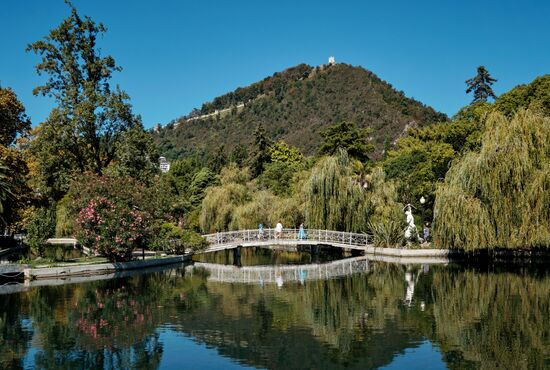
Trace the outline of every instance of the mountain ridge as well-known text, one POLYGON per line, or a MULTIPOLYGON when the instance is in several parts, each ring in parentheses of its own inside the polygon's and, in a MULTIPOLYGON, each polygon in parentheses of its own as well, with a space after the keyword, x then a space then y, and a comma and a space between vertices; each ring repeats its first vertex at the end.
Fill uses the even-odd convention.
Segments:
POLYGON ((163 155, 169 158, 181 158, 197 153, 209 156, 222 146, 227 155, 238 144, 249 146, 253 141, 253 133, 258 124, 262 124, 271 140, 281 139, 299 148, 306 154, 314 154, 321 140, 319 133, 329 125, 344 120, 353 122, 360 127, 373 129, 370 137, 376 149, 374 157, 380 157, 387 141, 393 142, 407 127, 414 126, 422 127, 433 122, 448 120, 447 116, 393 88, 390 84, 364 68, 340 63, 314 67, 304 64, 289 68, 244 87, 240 87, 203 104, 201 108, 157 130, 157 142, 163 155))

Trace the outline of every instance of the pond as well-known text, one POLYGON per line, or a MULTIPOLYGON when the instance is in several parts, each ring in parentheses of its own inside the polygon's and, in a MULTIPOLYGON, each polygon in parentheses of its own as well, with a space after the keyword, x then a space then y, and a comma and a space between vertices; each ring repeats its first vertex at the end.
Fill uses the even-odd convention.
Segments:
POLYGON ((550 367, 550 273, 542 268, 522 267, 478 268, 455 265, 403 264, 386 262, 365 257, 338 259, 330 255, 313 256, 291 251, 263 250, 243 250, 239 267, 233 265, 233 257, 223 253, 202 257, 192 265, 178 265, 116 278, 50 286, 22 287, 19 292, 0 295, 0 368, 76 369, 113 368, 173 369, 177 368, 206 369, 267 368, 273 369, 404 368, 500 368, 529 369, 550 367))

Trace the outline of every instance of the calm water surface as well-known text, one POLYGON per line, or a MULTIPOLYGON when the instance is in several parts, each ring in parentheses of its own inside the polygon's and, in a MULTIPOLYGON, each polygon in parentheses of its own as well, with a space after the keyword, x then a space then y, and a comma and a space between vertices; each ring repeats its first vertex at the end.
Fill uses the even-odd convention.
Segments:
POLYGON ((257 250, 243 250, 239 267, 233 265, 232 255, 221 253, 203 258, 193 266, 181 266, 119 278, 53 286, 21 288, 21 292, 0 295, 0 368, 79 369, 112 368, 174 369, 178 368, 207 369, 264 368, 283 369, 305 368, 324 369, 353 368, 415 369, 463 368, 504 368, 517 369, 550 368, 550 275, 547 270, 522 268, 484 270, 455 266, 401 265, 359 258, 336 261, 326 255, 314 257, 292 252, 257 250))

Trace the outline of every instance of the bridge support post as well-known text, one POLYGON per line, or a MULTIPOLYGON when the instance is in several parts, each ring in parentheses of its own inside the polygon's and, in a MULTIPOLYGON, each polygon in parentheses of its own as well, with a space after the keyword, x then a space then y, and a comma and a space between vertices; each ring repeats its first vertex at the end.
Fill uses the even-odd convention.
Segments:
POLYGON ((240 267, 242 266, 241 261, 241 253, 242 245, 241 247, 240 245, 233 249, 233 265, 240 267))

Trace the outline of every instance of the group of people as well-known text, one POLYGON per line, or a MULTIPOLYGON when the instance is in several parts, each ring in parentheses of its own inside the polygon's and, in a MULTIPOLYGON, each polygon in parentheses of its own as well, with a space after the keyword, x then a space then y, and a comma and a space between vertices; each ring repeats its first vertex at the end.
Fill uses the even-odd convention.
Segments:
MULTIPOLYGON (((425 223, 423 226, 423 237, 419 239, 423 243, 428 243, 430 237, 429 228, 429 224, 425 223)), ((284 227, 280 221, 276 225, 274 230, 275 232, 275 239, 281 239, 283 236, 284 227)), ((300 240, 308 239, 304 228, 304 224, 302 222, 299 227, 297 238, 300 240)), ((265 234, 263 224, 260 223, 258 227, 258 239, 265 239, 265 234)), ((410 233, 409 236, 410 238, 410 233)))
MULTIPOLYGON (((275 239, 281 239, 283 236, 283 232, 284 228, 281 222, 279 221, 276 225, 274 231, 275 229, 275 239)), ((301 223, 299 227, 298 234, 298 239, 305 239, 307 238, 304 227, 303 223, 301 223)), ((265 234, 263 224, 260 223, 258 227, 258 239, 263 239, 265 238, 265 234)))

